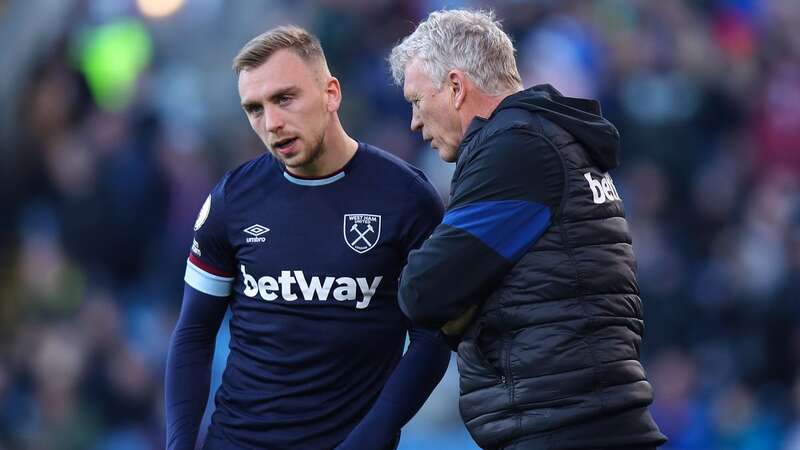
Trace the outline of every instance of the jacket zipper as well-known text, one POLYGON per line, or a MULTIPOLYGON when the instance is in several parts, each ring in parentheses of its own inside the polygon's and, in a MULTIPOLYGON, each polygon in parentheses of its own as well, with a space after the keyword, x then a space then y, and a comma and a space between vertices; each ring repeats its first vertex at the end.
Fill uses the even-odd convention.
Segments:
POLYGON ((500 360, 501 364, 498 370, 499 373, 498 384, 502 384, 505 385, 508 381, 505 361, 505 356, 506 340, 503 338, 501 338, 501 347, 500 360))
MULTIPOLYGON (((504 339, 503 344, 503 351, 502 355, 503 359, 503 373, 501 377, 502 384, 508 383, 512 381, 510 366, 510 355, 511 339, 504 339)), ((514 404, 514 398, 513 385, 510 385, 509 394, 509 400, 514 404)))

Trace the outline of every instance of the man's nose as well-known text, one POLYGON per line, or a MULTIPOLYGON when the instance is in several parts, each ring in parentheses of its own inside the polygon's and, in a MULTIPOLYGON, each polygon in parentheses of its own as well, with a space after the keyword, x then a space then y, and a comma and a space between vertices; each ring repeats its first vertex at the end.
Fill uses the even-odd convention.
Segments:
POLYGON ((275 133, 284 127, 285 123, 283 115, 277 108, 269 108, 269 107, 265 109, 264 117, 265 125, 265 130, 271 133, 275 133))
POLYGON ((419 117, 419 115, 415 112, 413 112, 412 115, 410 127, 412 131, 420 131, 422 128, 422 122, 419 117))

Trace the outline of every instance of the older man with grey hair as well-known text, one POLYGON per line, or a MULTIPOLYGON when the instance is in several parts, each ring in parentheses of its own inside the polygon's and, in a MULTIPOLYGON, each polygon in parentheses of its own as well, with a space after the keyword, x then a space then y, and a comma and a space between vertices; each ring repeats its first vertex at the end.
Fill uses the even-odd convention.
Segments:
POLYGON ((451 10, 434 12, 393 50, 389 59, 394 78, 412 107, 411 129, 419 131, 446 162, 456 162, 449 207, 443 221, 420 249, 411 253, 400 282, 400 305, 406 315, 417 323, 441 328, 457 346, 460 377, 460 410, 469 432, 481 447, 499 449, 653 449, 666 441, 651 417, 652 390, 639 359, 643 330, 642 307, 635 272, 635 259, 620 196, 608 171, 618 166, 619 133, 602 115, 597 101, 565 97, 548 84, 523 90, 511 40, 490 12, 451 10))

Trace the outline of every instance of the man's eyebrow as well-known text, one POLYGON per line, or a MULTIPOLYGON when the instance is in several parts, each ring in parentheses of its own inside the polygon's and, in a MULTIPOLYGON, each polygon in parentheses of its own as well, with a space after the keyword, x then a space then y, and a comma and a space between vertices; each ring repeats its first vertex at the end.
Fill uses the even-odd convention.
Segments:
POLYGON ((290 87, 281 88, 277 90, 269 96, 269 101, 274 103, 281 97, 283 96, 296 94, 300 90, 294 86, 288 86, 290 87))
MULTIPOLYGON (((290 87, 281 88, 272 93, 269 97, 269 101, 274 103, 281 97, 287 95, 292 95, 296 94, 300 90, 294 86, 288 86, 290 87)), ((245 109, 249 107, 259 106, 260 102, 256 100, 245 100, 241 102, 241 107, 245 109)))

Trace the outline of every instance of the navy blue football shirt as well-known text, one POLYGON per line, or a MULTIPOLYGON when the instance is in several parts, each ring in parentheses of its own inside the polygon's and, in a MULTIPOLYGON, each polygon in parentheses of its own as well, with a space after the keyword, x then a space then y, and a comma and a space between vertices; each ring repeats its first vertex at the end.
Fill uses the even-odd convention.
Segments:
POLYGON ((436 192, 419 170, 372 146, 362 144, 343 169, 327 178, 310 180, 294 177, 269 153, 227 174, 211 193, 198 216, 185 279, 190 287, 230 303, 230 350, 207 439, 246 447, 291 448, 330 448, 341 442, 371 407, 402 354, 408 324, 397 303, 397 281, 409 251, 422 243, 441 220, 442 204, 436 192))

